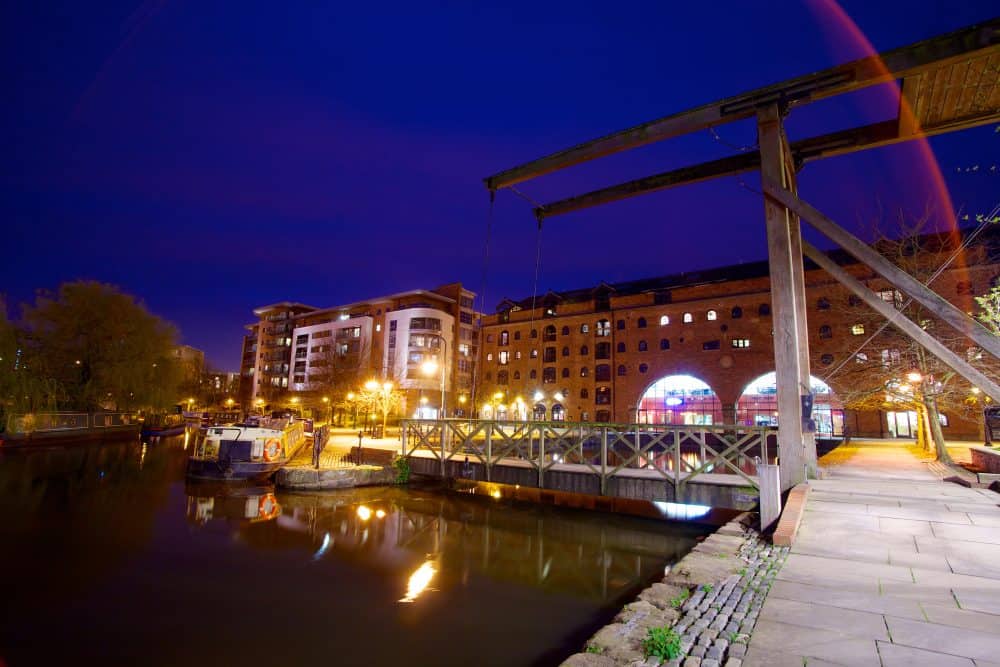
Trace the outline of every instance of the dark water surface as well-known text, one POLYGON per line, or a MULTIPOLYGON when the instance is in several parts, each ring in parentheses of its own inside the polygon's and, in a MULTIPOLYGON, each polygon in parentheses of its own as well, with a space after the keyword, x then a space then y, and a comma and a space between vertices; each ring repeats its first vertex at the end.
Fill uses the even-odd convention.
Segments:
POLYGON ((681 558, 708 527, 470 497, 432 489, 373 488, 310 494, 287 494, 268 488, 184 483, 185 439, 181 436, 149 444, 92 445, 0 454, 0 562, 3 578, 0 608, 0 665, 77 664, 184 665, 547 665, 562 661, 645 585, 661 576, 664 566, 681 558))

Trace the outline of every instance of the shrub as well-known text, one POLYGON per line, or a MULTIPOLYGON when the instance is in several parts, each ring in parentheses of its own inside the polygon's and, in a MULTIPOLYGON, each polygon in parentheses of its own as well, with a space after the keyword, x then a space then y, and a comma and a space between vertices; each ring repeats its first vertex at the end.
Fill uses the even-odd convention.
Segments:
POLYGON ((664 627, 653 627, 648 629, 647 636, 642 643, 646 658, 655 656, 664 661, 672 660, 680 656, 681 651, 680 642, 680 637, 672 628, 664 627))
POLYGON ((404 484, 408 483, 411 471, 409 461, 407 457, 397 456, 392 461, 392 465, 396 472, 395 484, 404 484))

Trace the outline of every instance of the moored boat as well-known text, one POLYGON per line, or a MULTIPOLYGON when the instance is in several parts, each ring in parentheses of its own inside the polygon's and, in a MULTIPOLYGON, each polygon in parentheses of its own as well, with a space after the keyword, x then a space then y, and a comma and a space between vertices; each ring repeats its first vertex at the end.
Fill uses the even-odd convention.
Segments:
POLYGON ((187 476, 196 479, 231 480, 266 479, 290 461, 305 442, 305 438, 302 421, 288 423, 283 419, 254 424, 239 424, 209 427, 203 436, 198 438, 187 465, 187 476))
POLYGON ((165 437, 184 433, 186 426, 185 417, 181 414, 153 414, 146 416, 141 429, 141 436, 144 438, 165 437))

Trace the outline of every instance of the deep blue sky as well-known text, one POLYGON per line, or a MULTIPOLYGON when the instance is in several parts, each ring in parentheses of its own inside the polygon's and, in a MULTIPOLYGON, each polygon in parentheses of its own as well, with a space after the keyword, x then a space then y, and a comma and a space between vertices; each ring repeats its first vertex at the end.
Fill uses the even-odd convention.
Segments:
MULTIPOLYGON (((866 55, 821 0, 802 2, 625 2, 381 3, 261 2, 6 2, 0 10, 2 69, 0 201, 4 238, 0 288, 14 305, 67 279, 88 278, 116 283, 180 327, 184 342, 204 349, 216 366, 236 370, 241 334, 254 306, 287 299, 323 306, 459 280, 480 292, 488 205, 482 176, 623 127, 866 55)), ((544 228, 539 292, 765 258, 762 203, 732 177, 550 220, 544 228)), ((911 145, 833 159, 807 167, 799 181, 804 197, 853 228, 903 207, 914 215, 935 202, 926 166, 911 145)), ((990 18, 996 1, 851 0, 842 6, 880 51, 990 18)), ((705 132, 524 184, 520 189, 541 201, 732 152, 705 132)), ((501 298, 532 294, 536 231, 529 205, 505 191, 498 198, 486 292, 490 311, 501 298)), ((956 206, 973 213, 991 208, 1000 192, 1000 177, 987 168, 999 161, 1000 134, 986 127, 932 140, 956 206), (978 163, 977 173, 955 172, 978 163)), ((878 92, 794 112, 788 124, 793 138, 885 118, 893 112, 891 96, 878 92)), ((753 144, 753 125, 742 123, 718 130, 728 144, 753 144)))

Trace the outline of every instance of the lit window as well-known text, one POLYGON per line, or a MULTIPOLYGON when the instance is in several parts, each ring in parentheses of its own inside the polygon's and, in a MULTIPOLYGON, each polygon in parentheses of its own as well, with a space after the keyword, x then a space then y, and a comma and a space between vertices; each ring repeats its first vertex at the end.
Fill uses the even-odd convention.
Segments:
POLYGON ((683 315, 682 319, 683 323, 692 323, 693 321, 693 317, 692 313, 686 311, 683 315))
POLYGON ((670 320, 668 315, 662 315, 659 321, 661 326, 664 326, 669 325, 670 320))
POLYGON ((505 330, 500 332, 499 345, 502 346, 507 346, 509 342, 509 332, 505 330))
POLYGON ((537 358, 538 354, 538 350, 533 348, 530 352, 530 358, 535 359, 533 358, 537 358))
POLYGON ((856 363, 860 364, 864 364, 868 362, 868 357, 866 353, 859 353, 855 355, 856 363))
POLYGON ((611 332, 610 323, 608 320, 601 320, 597 322, 595 335, 599 337, 603 337, 610 336, 610 330, 611 332))
POLYGON ((856 323, 851 327, 851 331, 852 335, 865 335, 865 328, 864 324, 856 323))
POLYGON ((489 362, 493 360, 493 355, 492 353, 488 353, 487 356, 487 361, 489 362))
POLYGON ((498 358, 500 365, 504 365, 508 364, 509 360, 509 351, 504 350, 499 352, 498 358))
POLYGON ((708 321, 715 321, 717 318, 717 312, 714 310, 708 310, 706 316, 708 321))
POLYGON ((736 338, 731 341, 732 348, 745 349, 750 347, 750 339, 746 338, 736 338))
POLYGON ((519 349, 518 351, 515 351, 515 358, 516 360, 520 360, 522 357, 522 353, 519 349))
POLYGON ((587 324, 582 324, 580 328, 580 332, 583 333, 588 333, 589 331, 589 325, 587 324))

